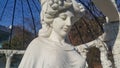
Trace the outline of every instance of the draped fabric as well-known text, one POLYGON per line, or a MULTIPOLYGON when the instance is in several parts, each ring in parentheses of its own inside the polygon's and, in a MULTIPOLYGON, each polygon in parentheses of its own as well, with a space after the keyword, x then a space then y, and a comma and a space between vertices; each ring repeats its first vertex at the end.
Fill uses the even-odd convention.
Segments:
POLYGON ((19 68, 85 68, 85 59, 82 59, 84 58, 75 51, 77 50, 74 50, 74 47, 68 44, 64 43, 61 44, 57 42, 52 41, 48 39, 42 38, 37 38, 33 40, 28 47, 25 54, 24 55, 22 60, 19 66, 19 68))

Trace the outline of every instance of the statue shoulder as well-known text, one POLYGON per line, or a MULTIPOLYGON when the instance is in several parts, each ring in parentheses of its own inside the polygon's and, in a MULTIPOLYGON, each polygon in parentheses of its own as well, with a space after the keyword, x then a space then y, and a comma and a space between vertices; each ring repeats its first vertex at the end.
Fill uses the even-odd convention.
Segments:
POLYGON ((46 39, 39 37, 37 37, 31 41, 28 47, 30 47, 41 46, 45 44, 47 42, 46 39))
MULTIPOLYGON (((52 45, 55 43, 49 42, 45 39, 37 38, 35 38, 30 44, 28 47, 24 56, 25 57, 25 56, 28 57, 30 56, 29 60, 30 58, 30 60, 33 59, 33 61, 36 61, 34 62, 39 64, 39 65, 37 66, 42 67, 44 66, 40 64, 38 63, 43 63, 45 64, 43 65, 48 67, 49 64, 50 68, 64 68, 63 66, 65 66, 65 68, 67 68, 71 68, 66 66, 70 66, 66 64, 68 64, 68 57, 67 59, 68 56, 64 50, 59 47, 55 46, 57 45, 52 45), (44 61, 41 61, 42 59, 44 61), (39 60, 40 58, 41 60, 39 60)), ((29 58, 25 58, 25 61, 27 59, 29 58)))
POLYGON ((28 50, 33 52, 33 53, 37 52, 36 53, 40 52, 42 55, 42 53, 47 54, 52 54, 53 52, 54 55, 58 55, 64 53, 63 51, 65 50, 61 49, 61 47, 60 47, 56 44, 54 42, 47 40, 49 39, 43 38, 38 37, 36 38, 33 40, 32 40, 27 49, 28 50))
POLYGON ((37 37, 38 38, 33 39, 28 46, 26 50, 27 51, 33 52, 38 51, 44 48, 44 44, 45 44, 42 39, 41 39, 37 37))

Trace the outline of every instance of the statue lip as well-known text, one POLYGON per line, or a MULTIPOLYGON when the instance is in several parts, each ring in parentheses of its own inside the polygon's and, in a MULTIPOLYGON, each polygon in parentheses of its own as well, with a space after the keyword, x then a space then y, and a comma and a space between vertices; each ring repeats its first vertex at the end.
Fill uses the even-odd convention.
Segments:
POLYGON ((67 31, 71 28, 67 27, 65 27, 63 28, 65 32, 69 32, 67 31))

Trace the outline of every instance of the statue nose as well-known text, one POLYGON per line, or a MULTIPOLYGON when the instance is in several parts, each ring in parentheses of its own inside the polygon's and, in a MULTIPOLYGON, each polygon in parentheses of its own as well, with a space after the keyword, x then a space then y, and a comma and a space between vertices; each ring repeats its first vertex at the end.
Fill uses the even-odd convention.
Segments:
POLYGON ((72 25, 71 18, 70 17, 66 19, 66 26, 68 26, 68 27, 72 25))

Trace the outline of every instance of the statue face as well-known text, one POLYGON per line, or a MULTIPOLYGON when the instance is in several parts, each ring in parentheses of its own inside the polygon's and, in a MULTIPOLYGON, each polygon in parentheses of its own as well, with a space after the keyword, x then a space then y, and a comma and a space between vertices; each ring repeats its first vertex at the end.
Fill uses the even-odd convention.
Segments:
POLYGON ((62 37, 65 37, 68 33, 70 30, 72 25, 74 24, 72 20, 74 16, 72 12, 68 11, 65 12, 61 13, 60 12, 59 16, 54 19, 53 24, 53 29, 56 33, 62 37))

